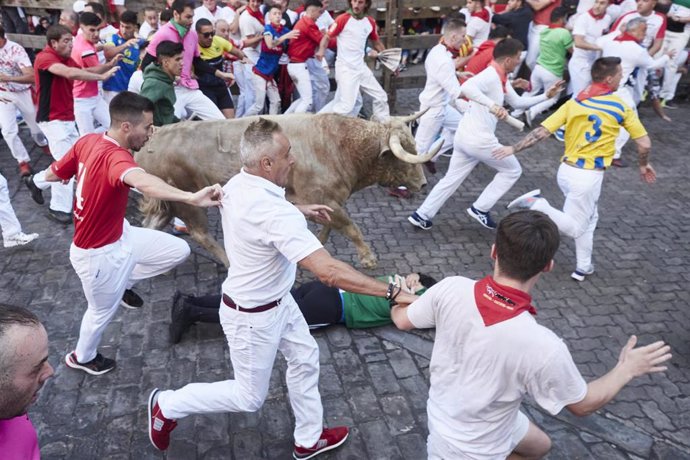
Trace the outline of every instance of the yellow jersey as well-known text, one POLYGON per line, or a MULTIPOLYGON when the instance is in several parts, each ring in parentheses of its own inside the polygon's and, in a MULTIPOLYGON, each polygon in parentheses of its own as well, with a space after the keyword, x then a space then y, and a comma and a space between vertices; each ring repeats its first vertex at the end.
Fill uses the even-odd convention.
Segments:
POLYGON ((560 107, 557 111, 542 122, 542 126, 552 133, 565 125, 565 153, 561 160, 583 169, 603 169, 610 166, 615 150, 615 141, 621 127, 625 128, 630 134, 633 140, 648 135, 635 112, 623 102, 621 98, 613 93, 589 98, 582 101, 571 99, 560 107))
POLYGON ((211 44, 208 48, 204 48, 199 45, 200 57, 205 61, 216 61, 222 58, 225 52, 229 52, 232 51, 233 47, 232 43, 225 39, 221 37, 216 35, 214 36, 211 44))

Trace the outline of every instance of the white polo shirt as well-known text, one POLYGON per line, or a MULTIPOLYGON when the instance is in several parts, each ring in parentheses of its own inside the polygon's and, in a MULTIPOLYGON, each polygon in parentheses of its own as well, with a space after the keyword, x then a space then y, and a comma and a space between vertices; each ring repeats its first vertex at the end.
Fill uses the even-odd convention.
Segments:
MULTIPOLYGON (((585 41, 591 44, 595 44, 597 40, 603 35, 604 31, 608 29, 612 21, 609 15, 605 14, 603 18, 599 19, 594 18, 589 12, 585 12, 577 17, 574 24, 572 32, 573 36, 578 35, 583 36, 585 41)), ((573 48, 572 59, 577 59, 592 63, 597 59, 600 51, 586 50, 579 48, 574 45, 573 48)))
POLYGON ((335 19, 334 23, 328 28, 328 33, 331 38, 337 37, 337 49, 336 66, 340 66, 344 65, 354 70, 364 67, 363 60, 368 39, 375 40, 379 40, 374 19, 368 15, 361 19, 357 19, 348 13, 343 13, 335 19))
POLYGON ((437 44, 429 52, 424 64, 427 77, 423 91, 419 94, 420 110, 424 110, 430 107, 441 107, 450 103, 454 106, 461 92, 461 86, 455 74, 455 66, 453 60, 452 55, 445 45, 441 44, 437 44))
POLYGON ((202 5, 194 10, 193 23, 193 27, 195 27, 198 20, 204 18, 209 20, 214 25, 217 20, 222 19, 229 23, 233 21, 235 16, 235 12, 231 9, 227 7, 217 6, 214 12, 212 12, 206 7, 202 5))
MULTIPOLYGON (((241 39, 244 40, 250 36, 263 36, 264 30, 264 25, 252 15, 246 10, 240 15, 239 24, 241 39)), ((244 54, 255 64, 259 59, 261 47, 261 40, 253 47, 247 47, 243 48, 244 54)))
POLYGON ((612 30, 623 32, 623 26, 630 20, 637 17, 642 17, 646 20, 647 26, 646 34, 642 44, 645 49, 649 49, 655 39, 663 39, 666 31, 666 16, 658 12, 654 11, 648 16, 642 16, 636 11, 632 11, 623 15, 612 25, 612 30))
POLYGON ((416 328, 436 328, 434 345, 430 365, 430 389, 427 407, 429 431, 439 436, 465 458, 494 460, 507 457, 521 402, 527 393, 543 408, 554 416, 568 405, 581 401, 586 395, 587 385, 574 363, 567 347, 556 334, 536 322, 533 316, 526 311, 512 318, 486 327, 475 301, 475 281, 464 277, 449 277, 434 286, 407 308, 408 318, 416 328))
POLYGON ((221 212, 225 248, 230 264, 227 277, 222 286, 222 291, 243 307, 252 308, 280 299, 290 292, 295 281, 296 263, 323 247, 315 235, 309 231, 304 215, 292 204, 285 199, 285 190, 265 179, 248 173, 243 169, 223 187, 224 195, 221 212))

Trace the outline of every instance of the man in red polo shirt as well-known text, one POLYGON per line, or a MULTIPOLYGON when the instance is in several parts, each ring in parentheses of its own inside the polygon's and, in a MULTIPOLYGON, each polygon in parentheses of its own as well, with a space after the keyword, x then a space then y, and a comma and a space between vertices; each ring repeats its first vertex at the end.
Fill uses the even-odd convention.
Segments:
MULTIPOLYGON (((136 152, 148 141, 153 125, 153 103, 144 97, 124 90, 112 99, 110 106, 111 125, 106 133, 84 135, 69 151, 66 155, 43 172, 46 181, 65 181, 77 176, 77 184, 74 208, 75 228, 74 239, 70 249, 70 260, 82 283, 88 306, 83 318, 78 341, 75 350, 68 353, 65 359, 68 366, 95 375, 103 374, 115 368, 115 361, 101 355, 97 349, 103 333, 121 305, 130 308, 140 308, 144 301, 130 289, 136 281, 149 278, 168 271, 184 260, 191 250, 185 241, 163 232, 130 226, 125 217, 129 189, 135 188, 144 195, 167 201, 178 201, 193 205, 206 207, 220 205, 222 190, 219 185, 208 186, 195 193, 180 190, 141 169, 134 160, 130 150, 136 152)), ((33 197, 40 196, 40 190, 28 183, 33 197)))
POLYGON ((319 61, 323 58, 327 44, 320 45, 323 35, 315 22, 322 14, 322 4, 320 0, 307 0, 305 4, 305 13, 293 29, 301 32, 297 38, 290 40, 287 53, 290 60, 287 70, 301 96, 291 104, 285 113, 304 113, 313 108, 313 92, 310 74, 307 64, 308 60, 316 56, 319 61))
MULTIPOLYGON (((49 27, 46 35, 47 45, 37 56, 34 65, 35 81, 39 97, 36 121, 48 140, 50 150, 54 159, 60 160, 78 139, 74 113, 73 80, 90 81, 105 81, 118 71, 120 67, 114 67, 101 74, 82 69, 70 58, 73 44, 73 37, 69 29, 61 25, 49 27)), ((67 224, 71 223, 72 198, 73 194, 71 181, 66 184, 58 183, 51 184, 43 180, 41 173, 26 178, 27 183, 45 190, 51 187, 51 200, 48 216, 60 223, 67 224)))

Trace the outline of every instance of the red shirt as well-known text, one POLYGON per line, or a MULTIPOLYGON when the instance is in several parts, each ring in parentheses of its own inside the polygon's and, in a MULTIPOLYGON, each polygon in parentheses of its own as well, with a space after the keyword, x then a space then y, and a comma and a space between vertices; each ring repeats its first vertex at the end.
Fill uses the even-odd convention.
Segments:
POLYGON ((550 17, 553 10, 557 7, 561 5, 561 0, 553 0, 549 5, 545 7, 538 11, 534 11, 533 23, 537 25, 549 25, 551 21, 550 22, 550 17))
POLYGON ((307 16, 303 16, 294 26, 293 30, 297 30, 301 33, 298 38, 290 40, 287 53, 291 63, 302 63, 313 57, 323 36, 322 32, 318 28, 315 22, 307 16))
POLYGON ((37 86, 38 98, 38 109, 36 117, 36 122, 46 122, 55 120, 74 121, 74 104, 72 92, 73 81, 47 71, 51 66, 58 63, 71 67, 80 68, 71 58, 61 57, 51 46, 46 46, 36 57, 34 64, 35 81, 37 86))
POLYGON ((77 247, 84 249, 98 248, 115 242, 121 237, 130 187, 122 181, 126 173, 133 169, 141 169, 134 160, 131 153, 122 147, 113 139, 104 134, 88 134, 79 139, 63 158, 51 164, 51 169, 60 179, 67 180, 76 175, 77 183, 73 210, 75 224, 74 243, 77 247))
POLYGON ((471 72, 476 75, 488 67, 493 58, 493 52, 497 44, 491 40, 487 40, 480 45, 477 51, 466 64, 465 71, 471 72))

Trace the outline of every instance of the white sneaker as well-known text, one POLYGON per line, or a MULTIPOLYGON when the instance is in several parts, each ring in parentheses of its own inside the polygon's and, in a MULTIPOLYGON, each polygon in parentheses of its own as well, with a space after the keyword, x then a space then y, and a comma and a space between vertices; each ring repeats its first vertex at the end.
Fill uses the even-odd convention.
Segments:
POLYGON ((27 244, 39 237, 39 234, 35 233, 27 234, 20 232, 12 236, 4 238, 3 244, 5 248, 9 248, 13 247, 20 246, 27 244))
POLYGON ((541 199, 541 193, 540 189, 536 189, 524 194, 510 202, 507 206, 507 209, 518 208, 531 208, 537 200, 541 199))
POLYGON ((591 266, 587 269, 577 269, 571 274, 571 278, 575 280, 580 282, 585 280, 586 276, 592 275, 594 272, 594 268, 595 267, 591 266))

